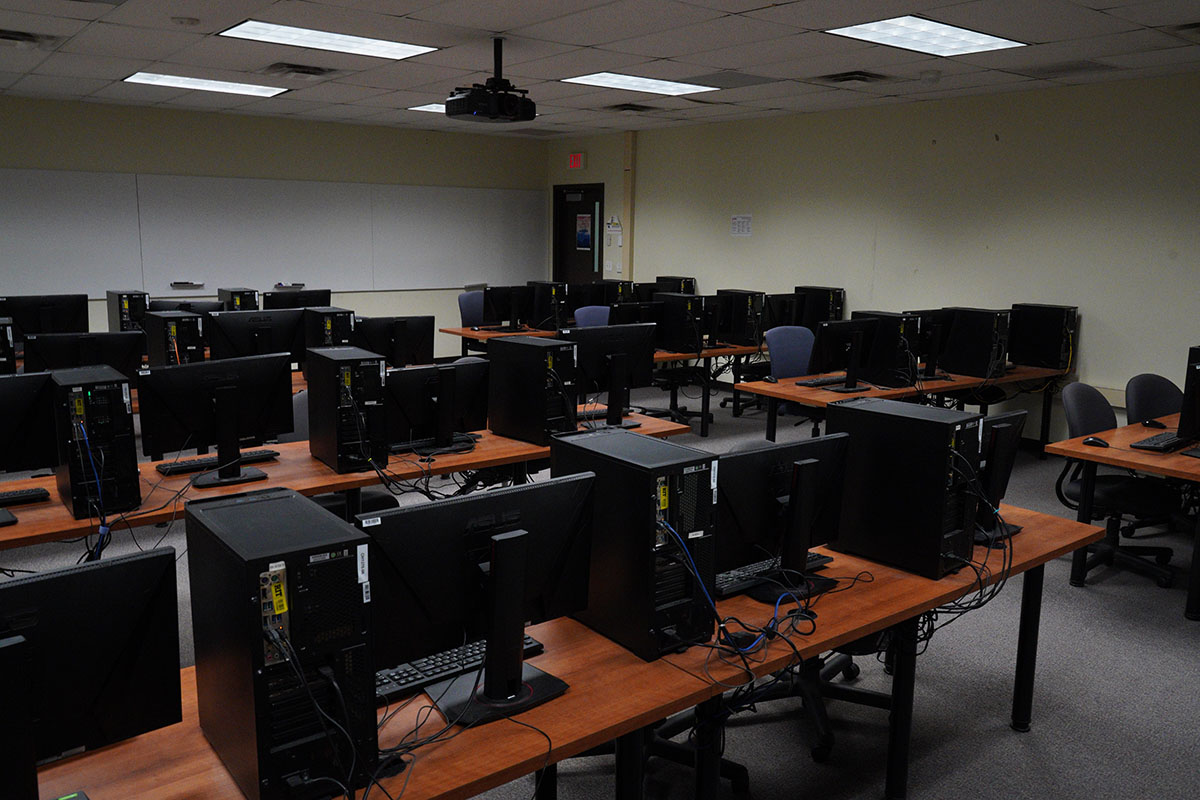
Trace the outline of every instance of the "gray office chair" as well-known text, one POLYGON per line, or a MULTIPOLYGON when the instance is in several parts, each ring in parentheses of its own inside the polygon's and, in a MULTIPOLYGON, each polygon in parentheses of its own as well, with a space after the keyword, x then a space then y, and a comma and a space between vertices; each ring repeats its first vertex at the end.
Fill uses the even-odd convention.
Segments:
MULTIPOLYGON (((1126 474, 1096 475, 1092 519, 1106 521, 1106 535, 1104 541, 1089 547, 1090 554, 1086 563, 1087 571, 1104 564, 1124 567, 1153 578, 1161 587, 1169 587, 1175 578, 1168 564, 1173 554, 1170 548, 1126 545, 1119 543, 1123 518, 1130 515, 1135 521, 1134 525, 1167 524, 1181 507, 1181 498, 1175 489, 1162 480, 1126 474)), ((1099 433, 1117 427, 1116 416, 1110 404, 1096 388, 1082 383, 1072 383, 1063 388, 1062 399, 1070 437, 1075 438, 1099 433)), ((1077 509, 1082 492, 1082 463, 1068 459, 1056 482, 1055 490, 1060 501, 1069 508, 1077 509)))
POLYGON ((458 296, 458 302, 460 313, 460 322, 462 327, 475 327, 483 325, 484 313, 484 292, 481 290, 463 291, 458 296))
POLYGON ((1175 384, 1165 377, 1150 373, 1144 373, 1135 376, 1128 381, 1125 389, 1127 418, 1130 423, 1141 422, 1180 412, 1183 400, 1183 393, 1175 384))
MULTIPOLYGON (((808 373, 815 336, 811 330, 802 326, 778 326, 767 330, 764 336, 770 361, 770 375, 778 380, 803 376, 808 373)), ((798 403, 780 403, 778 413, 783 414, 800 415, 802 419, 793 424, 798 426, 811 417, 798 403)), ((813 417, 813 435, 819 435, 819 421, 813 417)))
POLYGON ((589 327, 604 326, 609 325, 610 307, 606 305, 593 305, 589 306, 582 306, 575 311, 575 322, 577 327, 589 327))

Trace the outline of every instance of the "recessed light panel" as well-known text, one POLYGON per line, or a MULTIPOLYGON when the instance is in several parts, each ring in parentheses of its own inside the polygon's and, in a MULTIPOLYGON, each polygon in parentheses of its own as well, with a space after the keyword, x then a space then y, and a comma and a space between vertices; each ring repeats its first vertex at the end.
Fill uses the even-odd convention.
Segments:
POLYGON ((173 75, 139 72, 124 79, 125 82, 194 90, 264 97, 272 97, 287 91, 286 88, 204 79, 173 75))
POLYGON ((896 18, 829 30, 825 32, 873 43, 891 46, 939 56, 952 56, 1024 46, 1023 43, 992 36, 913 16, 903 16, 896 18))
POLYGON ((249 20, 220 33, 219 35, 265 42, 398 60, 434 51, 436 48, 310 29, 279 25, 259 21, 249 20))
POLYGON ((718 87, 659 80, 630 75, 605 72, 563 79, 563 82, 598 86, 608 88, 675 96, 712 91, 716 91, 718 87))
POLYGON ((409 108, 408 110, 430 112, 444 114, 445 112, 445 105, 438 103, 433 103, 409 108))

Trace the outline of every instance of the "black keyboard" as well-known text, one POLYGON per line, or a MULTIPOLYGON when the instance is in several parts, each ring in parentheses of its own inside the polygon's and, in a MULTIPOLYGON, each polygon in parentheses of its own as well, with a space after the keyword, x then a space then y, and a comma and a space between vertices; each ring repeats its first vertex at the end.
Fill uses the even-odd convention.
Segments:
MULTIPOLYGON (((734 596, 756 586, 766 583, 768 580, 764 575, 778 569, 779 565, 779 557, 775 557, 717 574, 715 578, 715 593, 719 600, 734 596)), ((809 574, 832 561, 833 557, 809 551, 804 572, 809 574)))
MULTIPOLYGON (((217 456, 208 456, 194 459, 160 463, 156 465, 157 471, 165 476, 169 476, 214 470, 221 466, 217 456)), ((253 464, 273 460, 279 456, 279 452, 267 449, 241 451, 241 464, 253 464)))
POLYGON ((41 488, 33 488, 29 489, 25 489, 0 492, 0 507, 4 507, 39 502, 48 500, 50 496, 48 490, 41 488))
MULTIPOLYGON (((375 677, 376 702, 378 706, 419 693, 429 685, 477 670, 483 663, 487 640, 482 639, 459 647, 390 668, 378 670, 375 677)), ((524 636, 523 656, 527 658, 544 652, 544 646, 529 635, 524 636)))
POLYGON ((794 385, 812 388, 830 386, 845 383, 845 375, 839 376, 824 376, 816 378, 807 379, 802 381, 797 381, 794 385))
POLYGON ((1161 453, 1167 453, 1172 452, 1192 443, 1193 440, 1179 437, 1173 432, 1168 431, 1131 443, 1131 448, 1161 453))
POLYGON ((496 325, 494 326, 479 326, 478 330, 482 332, 511 333, 520 332, 526 330, 525 326, 521 325, 496 325))

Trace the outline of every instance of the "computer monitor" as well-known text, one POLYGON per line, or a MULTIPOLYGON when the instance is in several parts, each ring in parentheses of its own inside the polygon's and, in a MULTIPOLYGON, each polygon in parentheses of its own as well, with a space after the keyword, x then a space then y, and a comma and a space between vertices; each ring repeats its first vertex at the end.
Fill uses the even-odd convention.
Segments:
MULTIPOLYGON (((24 688, 29 728, 22 743, 28 755, 27 772, 33 775, 36 763, 95 749, 182 721, 175 550, 167 547, 137 554, 100 560, 0 583, 0 641, 23 638, 3 672, 7 689, 18 683, 24 688)), ((8 788, 21 784, 20 775, 4 774, 3 781, 8 788)))
POLYGON ((210 358, 215 360, 283 352, 289 353, 293 363, 304 363, 306 351, 303 308, 212 313, 208 327, 210 358))
POLYGON ((0 376, 0 472, 20 472, 52 467, 57 463, 57 449, 53 408, 53 394, 51 376, 44 372, 28 372, 21 374, 0 376))
POLYGON ((1177 432, 1177 437, 1190 441, 1195 441, 1200 438, 1200 361, 1188 364, 1185 377, 1182 403, 1177 432))
MULTIPOLYGON (((1004 497, 1016 458, 1027 413, 1024 409, 985 417, 980 432, 980 458, 979 481, 984 500, 992 509, 997 509, 1004 497)), ((976 543, 987 543, 994 540, 1006 538, 1020 531, 1022 527, 1005 522, 1001 530, 998 517, 981 508, 977 518, 977 526, 982 530, 976 532, 976 543)))
POLYGON ((53 294, 49 295, 11 295, 0 298, 0 316, 12 319, 12 331, 15 342, 22 343, 26 334, 49 333, 72 333, 87 332, 89 328, 87 294, 53 294))
MULTIPOLYGON (((487 675, 478 683, 491 696, 520 694, 531 673, 520 670, 524 623, 538 623, 580 611, 587 605, 594 475, 590 472, 433 503, 416 504, 358 516, 357 524, 371 539, 373 623, 377 664, 388 665, 404 663, 487 637, 487 675), (494 692, 497 683, 508 685, 494 692)), ((457 680, 466 690, 466 708, 441 700, 444 686, 429 688, 447 719, 466 724, 473 714, 496 710, 503 716, 550 698, 537 693, 523 702, 470 703, 477 675, 470 673, 457 680)))
POLYGON ((607 304, 606 292, 604 286, 598 283, 572 283, 567 285, 567 301, 569 310, 573 314, 578 308, 586 306, 607 304))
POLYGON ((792 293, 779 293, 765 295, 762 327, 764 331, 781 326, 793 326, 800 325, 803 315, 805 296, 792 293))
POLYGON ((809 368, 811 375, 846 369, 846 382, 843 386, 831 387, 831 391, 848 392, 865 391, 866 387, 857 386, 859 370, 867 366, 869 356, 872 351, 875 332, 879 323, 876 318, 859 318, 861 319, 823 321, 817 324, 809 368))
POLYGON ((766 445, 721 456, 719 463, 716 556, 716 572, 721 573, 778 558, 782 574, 773 577, 766 592, 774 591, 771 602, 777 597, 780 577, 785 585, 793 585, 796 581, 787 579, 790 572, 804 573, 809 548, 835 540, 839 531, 848 434, 834 434, 791 443, 766 445))
POLYGON ((940 308, 936 309, 910 310, 902 313, 918 317, 919 334, 913 351, 924 361, 923 377, 932 378, 937 375, 937 365, 946 348, 955 314, 954 308, 940 308))
POLYGON ((484 299, 483 324, 490 326, 508 326, 516 328, 528 319, 531 313, 530 306, 532 292, 529 286, 488 286, 483 289, 484 299))
POLYGON ((384 410, 389 445, 392 452, 413 452, 424 455, 451 450, 470 450, 474 444, 474 438, 469 433, 487 428, 488 364, 484 359, 438 366, 420 366, 389 370, 385 381, 384 410))
POLYGON ((331 289, 301 289, 267 292, 262 293, 262 309, 296 309, 308 307, 326 307, 331 306, 331 289))
POLYGON ((155 460, 162 460, 165 453, 217 445, 219 472, 205 474, 193 481, 193 485, 203 488, 263 479, 267 476, 259 470, 241 466, 240 447, 244 444, 257 444, 293 430, 291 370, 289 353, 263 355, 151 368, 140 372, 137 381, 143 453, 155 460))
POLYGON ((697 294, 697 283, 695 277, 675 276, 657 276, 655 282, 657 292, 662 293, 670 293, 697 294))
POLYGON ((580 402, 586 402, 588 395, 604 391, 608 392, 608 411, 607 424, 620 425, 629 403, 629 389, 650 386, 653 378, 655 325, 651 323, 627 325, 615 325, 560 329, 558 338, 576 343, 576 363, 580 402))
POLYGON ((639 301, 613 304, 610 306, 609 325, 647 323, 661 323, 663 316, 663 310, 664 304, 660 301, 639 301))
POLYGON ((31 372, 105 364, 111 366, 132 380, 141 366, 147 350, 146 334, 141 330, 134 331, 95 333, 31 334, 26 337, 25 350, 25 370, 31 372))
POLYGON ((391 316, 387 317, 356 317, 353 336, 355 346, 383 356, 390 367, 401 367, 412 365, 432 364, 434 359, 434 340, 435 320, 433 316, 391 316))
POLYGON ((888 387, 905 387, 914 385, 917 377, 917 358, 912 349, 916 342, 919 330, 919 317, 910 314, 879 311, 853 311, 851 319, 873 318, 879 320, 859 378, 874 385, 888 387))
POLYGON ((566 326, 569 315, 566 283, 547 281, 529 281, 527 285, 530 289, 529 312, 528 323, 530 327, 545 330, 553 330, 566 326))
POLYGON ((650 302, 654 300, 654 295, 661 291, 656 282, 634 282, 632 285, 632 296, 631 301, 641 303, 650 302))
POLYGON ((16 370, 16 356, 12 322, 11 318, 5 317, 0 317, 0 375, 14 374, 16 370))
POLYGON ((181 311, 199 314, 208 314, 224 310, 224 305, 223 301, 191 300, 150 299, 147 310, 152 312, 173 311, 181 311))

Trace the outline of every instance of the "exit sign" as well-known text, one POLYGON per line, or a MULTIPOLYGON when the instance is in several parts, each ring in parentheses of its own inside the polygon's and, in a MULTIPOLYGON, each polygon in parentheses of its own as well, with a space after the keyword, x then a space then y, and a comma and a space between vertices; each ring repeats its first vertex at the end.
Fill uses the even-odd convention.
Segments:
POLYGON ((567 169, 584 169, 586 165, 586 155, 584 152, 568 153, 568 158, 567 169))

